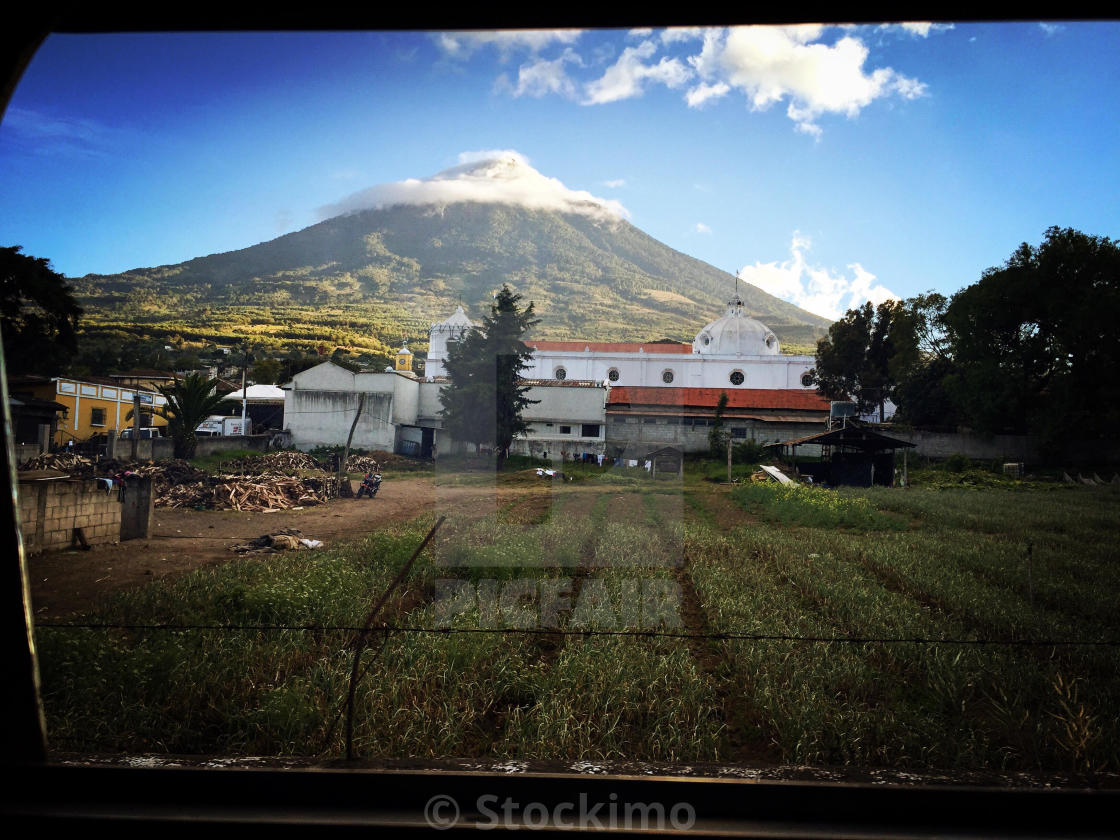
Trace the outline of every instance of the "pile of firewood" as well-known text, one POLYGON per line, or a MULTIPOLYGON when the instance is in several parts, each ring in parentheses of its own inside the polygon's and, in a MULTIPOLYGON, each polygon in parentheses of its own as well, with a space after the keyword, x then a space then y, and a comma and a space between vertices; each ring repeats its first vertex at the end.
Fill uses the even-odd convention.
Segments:
POLYGON ((351 455, 347 458, 346 467, 346 472, 359 472, 363 473, 370 472, 377 473, 381 472, 381 467, 377 460, 371 456, 363 455, 351 455))
POLYGON ((279 451, 245 458, 221 462, 221 470, 225 473, 233 473, 247 475, 262 475, 266 474, 295 475, 301 472, 322 470, 322 466, 316 459, 307 453, 288 451, 279 451))
POLYGON ((207 481, 174 484, 157 493, 154 503, 156 507, 186 507, 248 511, 282 510, 319 504, 338 496, 338 482, 336 478, 325 476, 321 478, 302 478, 286 476, 223 476, 207 481))
POLYGON ((70 473, 88 471, 91 467, 93 462, 82 456, 67 452, 60 452, 56 453, 46 453, 30 459, 19 466, 19 470, 53 470, 70 473))

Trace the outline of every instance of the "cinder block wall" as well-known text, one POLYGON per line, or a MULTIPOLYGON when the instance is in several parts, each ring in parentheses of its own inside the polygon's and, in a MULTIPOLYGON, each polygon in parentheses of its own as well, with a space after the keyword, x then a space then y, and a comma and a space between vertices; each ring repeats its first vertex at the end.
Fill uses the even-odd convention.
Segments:
POLYGON ((61 479, 46 481, 22 481, 18 483, 18 496, 23 539, 26 553, 30 553, 68 548, 71 544, 74 528, 81 528, 88 543, 93 544, 118 542, 121 534, 121 506, 116 489, 106 493, 95 481, 76 479, 61 479))

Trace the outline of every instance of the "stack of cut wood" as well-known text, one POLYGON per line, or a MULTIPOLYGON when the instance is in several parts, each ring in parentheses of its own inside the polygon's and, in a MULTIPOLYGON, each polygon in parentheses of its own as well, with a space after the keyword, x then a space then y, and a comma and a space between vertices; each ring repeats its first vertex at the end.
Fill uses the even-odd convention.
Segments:
POLYGON ((309 478, 268 475, 250 477, 226 475, 208 481, 173 484, 157 494, 154 504, 158 507, 199 507, 211 509, 231 509, 241 511, 273 511, 316 505, 338 496, 338 481, 335 477, 309 478))
POLYGON ((19 470, 53 470, 70 473, 89 471, 93 463, 88 459, 79 455, 67 452, 43 454, 31 459, 19 466, 19 470))
POLYGON ((366 472, 381 473, 381 468, 379 462, 373 457, 365 455, 351 455, 347 458, 346 469, 347 472, 355 472, 368 473, 366 472))
POLYGON ((321 466, 317 460, 307 453, 287 451, 280 451, 271 453, 222 462, 221 466, 222 472, 250 475, 276 474, 281 475, 296 475, 301 472, 322 470, 321 466))

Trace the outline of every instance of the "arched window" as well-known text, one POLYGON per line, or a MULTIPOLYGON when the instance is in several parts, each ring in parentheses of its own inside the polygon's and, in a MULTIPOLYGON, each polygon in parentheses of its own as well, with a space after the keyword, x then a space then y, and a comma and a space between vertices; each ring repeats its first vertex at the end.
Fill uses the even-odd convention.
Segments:
POLYGON ((740 386, 744 383, 745 379, 744 373, 740 370, 735 370, 730 375, 729 379, 731 383, 736 386, 740 386))
POLYGON ((666 384, 671 384, 674 380, 674 374, 672 370, 666 369, 662 374, 662 381, 666 384))
POLYGON ((560 380, 566 380, 566 369, 562 367, 558 367, 555 371, 555 379, 560 380))
POLYGON ((613 382, 617 382, 621 376, 617 368, 611 368, 608 372, 608 377, 609 381, 613 382))

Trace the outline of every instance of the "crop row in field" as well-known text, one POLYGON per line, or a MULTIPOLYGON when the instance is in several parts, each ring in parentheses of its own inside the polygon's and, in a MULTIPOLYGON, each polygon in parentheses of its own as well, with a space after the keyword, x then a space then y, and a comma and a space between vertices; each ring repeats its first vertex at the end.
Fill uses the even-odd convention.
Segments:
MULTIPOLYGON (((888 491, 784 493, 765 486, 734 491, 741 515, 720 489, 604 486, 556 489, 548 501, 515 498, 489 515, 452 519, 387 608, 383 621, 402 628, 370 644, 357 707, 355 744, 361 754, 388 756, 479 756, 560 759, 733 760, 919 768, 1117 770, 1120 696, 1114 647, 1083 645, 968 644, 978 640, 1116 640, 1115 501, 1113 492, 888 491), (715 633, 768 638, 705 638, 715 633), (649 630, 665 635, 618 635, 649 630)), ((327 737, 347 690, 350 633, 325 628, 355 626, 433 521, 423 517, 332 551, 240 560, 117 596, 88 619, 111 624, 315 625, 313 630, 133 630, 43 629, 39 633, 48 724, 54 745, 66 749, 227 753, 337 754, 343 747, 338 727, 327 737)))

